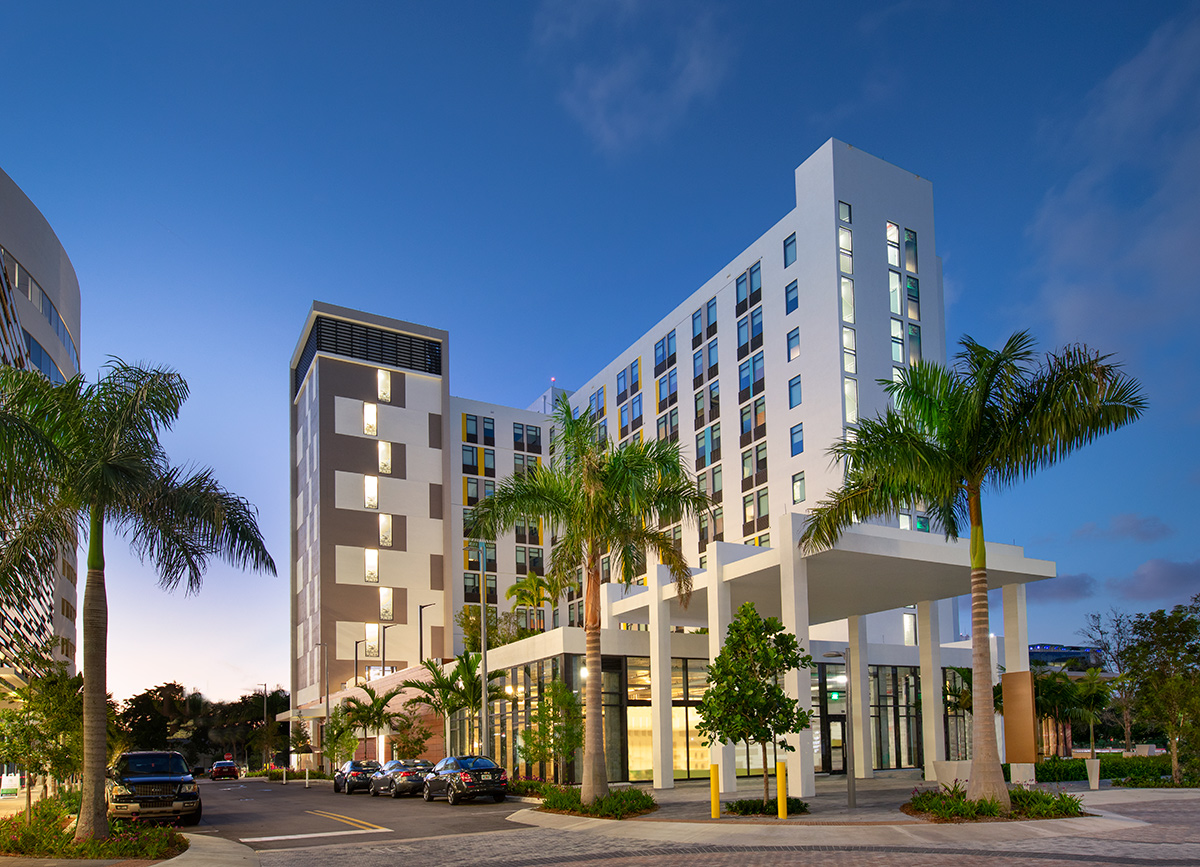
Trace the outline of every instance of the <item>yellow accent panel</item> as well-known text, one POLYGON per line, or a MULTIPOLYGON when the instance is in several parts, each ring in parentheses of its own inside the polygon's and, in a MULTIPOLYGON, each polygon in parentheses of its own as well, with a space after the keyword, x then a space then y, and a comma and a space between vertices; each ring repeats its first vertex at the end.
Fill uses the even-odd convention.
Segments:
POLYGON ((464 443, 466 440, 466 414, 464 412, 461 416, 461 438, 464 443))
POLYGON ((467 505, 468 499, 468 477, 464 476, 462 482, 463 480, 463 497, 462 502, 467 505))

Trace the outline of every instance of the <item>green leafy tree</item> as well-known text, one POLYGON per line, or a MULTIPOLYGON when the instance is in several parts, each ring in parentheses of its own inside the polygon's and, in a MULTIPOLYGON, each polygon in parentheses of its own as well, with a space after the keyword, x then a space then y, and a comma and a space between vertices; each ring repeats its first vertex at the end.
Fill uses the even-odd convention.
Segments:
POLYGON ((1173 780, 1176 785, 1181 785, 1180 744, 1185 737, 1197 735, 1197 721, 1200 717, 1200 593, 1189 604, 1177 605, 1169 611, 1162 609, 1134 616, 1132 628, 1132 641, 1123 654, 1123 662, 1135 684, 1136 706, 1141 716, 1158 724, 1166 734, 1173 780))
MULTIPOLYGON (((880 381, 895 406, 878 417, 861 419, 855 432, 831 446, 830 456, 844 465, 845 483, 813 509, 801 543, 809 553, 833 546, 846 528, 869 517, 894 514, 923 501, 948 538, 957 538, 963 529, 969 530, 971 570, 973 705, 986 706, 993 688, 989 645, 987 560, 983 524, 982 492, 1002 490, 1052 465, 1092 440, 1138 419, 1145 405, 1137 382, 1123 374, 1114 362, 1084 346, 1071 346, 1037 361, 1030 335, 1018 331, 998 350, 988 349, 966 336, 952 368, 925 361, 902 371, 898 382, 880 381)), ((1001 771, 995 727, 987 714, 972 714, 974 753, 967 795, 970 799, 997 798, 1006 812, 1011 804, 1001 771)))
POLYGON ((1101 713, 1111 707, 1114 687, 1111 680, 1102 678, 1101 668, 1088 668, 1084 677, 1076 682, 1076 705, 1082 719, 1088 723, 1089 735, 1090 757, 1095 760, 1095 724, 1100 718, 1101 713))
MULTIPOLYGON (((488 645, 490 650, 535 634, 536 630, 521 626, 513 611, 498 612, 488 605, 488 645)), ((468 604, 463 606, 455 616, 455 622, 463 636, 463 645, 465 650, 478 653, 481 647, 480 624, 480 608, 478 604, 468 604)))
POLYGON ((808 729, 813 711, 800 709, 800 700, 788 697, 781 681, 788 672, 812 667, 812 657, 802 651, 794 634, 786 632, 778 618, 761 618, 752 602, 746 602, 739 609, 729 628, 720 653, 707 670, 707 689, 698 706, 699 729, 706 737, 705 746, 728 741, 760 745, 764 772, 764 807, 769 801, 768 745, 772 743, 785 752, 795 750, 786 740, 786 735, 808 729))
POLYGON ((309 732, 308 726, 303 720, 297 720, 292 723, 289 738, 289 743, 292 754, 311 754, 313 750, 309 732))
POLYGON ((1134 702, 1134 681, 1127 677, 1123 659, 1124 650, 1132 642, 1132 616, 1114 607, 1105 616, 1096 611, 1086 615, 1086 624, 1077 633, 1100 652, 1105 669, 1118 675, 1112 682, 1112 703, 1120 713, 1123 727, 1125 751, 1133 751, 1133 723, 1132 710, 1134 702))
POLYGON ((559 782, 565 780, 564 765, 584 744, 584 728, 583 709, 578 697, 562 680, 551 680, 545 687, 530 716, 528 725, 522 736, 522 742, 518 747, 518 753, 525 762, 553 764, 559 782))
POLYGON ((390 740, 393 750, 393 754, 405 758, 417 758, 424 752, 427 741, 432 737, 432 733, 419 721, 417 714, 407 711, 397 711, 393 719, 390 740))
MULTIPOLYGON (((247 501, 224 490, 208 469, 187 473, 169 463, 159 435, 173 426, 189 391, 183 378, 169 369, 132 366, 113 359, 95 384, 86 385, 80 376, 56 386, 34 371, 0 368, 0 398, 5 416, 42 433, 30 447, 31 437, 0 438, 0 478, 21 475, 15 463, 34 451, 46 451, 45 460, 28 471, 47 497, 23 514, 26 524, 0 526, 0 534, 8 543, 2 559, 20 564, 36 563, 47 539, 60 541, 62 525, 82 524, 87 529, 87 574, 80 616, 83 632, 83 667, 86 672, 83 703, 84 755, 82 804, 76 830, 78 841, 109 836, 104 800, 104 773, 106 758, 108 612, 104 550, 105 528, 112 528, 126 537, 136 554, 153 562, 163 588, 172 589, 184 582, 189 593, 199 591, 209 561, 215 556, 237 567, 276 572, 257 525, 255 510, 247 501)), ((0 510, 0 519, 22 518, 20 502, 0 510)))
MULTIPOLYGON (((577 416, 565 395, 555 405, 551 466, 516 475, 500 483, 495 494, 474 507, 466 535, 491 540, 527 516, 544 517, 558 537, 546 576, 552 587, 568 586, 579 569, 583 569, 585 656, 588 670, 600 672, 600 558, 609 555, 614 577, 629 585, 641 574, 649 551, 667 568, 685 603, 691 591, 691 572, 686 559, 665 527, 681 520, 694 520, 711 505, 683 463, 678 444, 665 440, 629 442, 615 447, 601 432, 598 419, 588 412, 577 416)), ((601 677, 589 678, 585 690, 585 740, 581 800, 586 805, 608 793, 603 736, 601 677)))
POLYGON ((331 712, 325 726, 325 754, 335 768, 351 758, 356 750, 359 743, 354 724, 344 706, 339 704, 331 712))

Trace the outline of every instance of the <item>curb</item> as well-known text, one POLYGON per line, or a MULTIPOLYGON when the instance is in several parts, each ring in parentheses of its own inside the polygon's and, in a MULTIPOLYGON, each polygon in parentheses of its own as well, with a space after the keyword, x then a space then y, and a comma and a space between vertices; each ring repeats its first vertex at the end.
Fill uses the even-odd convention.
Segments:
POLYGON ((257 867, 260 863, 258 853, 247 845, 219 837, 189 833, 184 835, 188 841, 189 847, 187 851, 163 863, 185 867, 223 867, 223 865, 245 865, 245 867, 257 867))

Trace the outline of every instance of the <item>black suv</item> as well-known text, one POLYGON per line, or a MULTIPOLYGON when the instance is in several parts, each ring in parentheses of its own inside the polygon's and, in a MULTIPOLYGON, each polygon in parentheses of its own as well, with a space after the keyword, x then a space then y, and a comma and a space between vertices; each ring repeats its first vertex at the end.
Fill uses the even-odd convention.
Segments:
POLYGON ((112 818, 133 817, 148 819, 158 818, 177 819, 184 825, 195 825, 201 820, 202 806, 197 784, 181 754, 167 751, 124 752, 108 771, 105 788, 108 816, 112 818))

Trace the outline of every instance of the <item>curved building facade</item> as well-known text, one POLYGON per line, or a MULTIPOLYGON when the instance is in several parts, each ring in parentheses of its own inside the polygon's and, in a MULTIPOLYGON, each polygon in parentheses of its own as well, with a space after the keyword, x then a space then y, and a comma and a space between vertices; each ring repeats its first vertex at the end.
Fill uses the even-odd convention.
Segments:
MULTIPOLYGON (((4 276, 0 280, 0 361, 11 366, 37 369, 54 382, 62 382, 79 373, 81 298, 76 272, 62 244, 44 216, 10 177, 0 169, 0 260, 4 276)), ((77 590, 77 552, 72 548, 61 552, 54 587, 47 587, 43 596, 22 606, 0 606, 0 669, 10 667, 13 650, 20 641, 37 644, 56 638, 55 653, 75 673, 77 590)))

